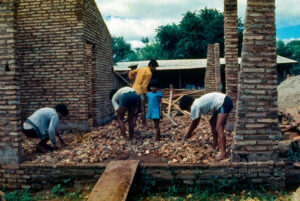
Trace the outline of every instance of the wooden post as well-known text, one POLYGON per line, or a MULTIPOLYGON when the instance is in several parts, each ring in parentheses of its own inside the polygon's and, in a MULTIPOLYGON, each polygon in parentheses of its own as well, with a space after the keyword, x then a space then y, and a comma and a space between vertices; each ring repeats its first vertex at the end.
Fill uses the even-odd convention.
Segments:
POLYGON ((173 93, 173 86, 174 85, 170 84, 170 94, 168 107, 168 111, 167 115, 170 117, 171 117, 171 113, 170 115, 171 111, 171 105, 173 93))

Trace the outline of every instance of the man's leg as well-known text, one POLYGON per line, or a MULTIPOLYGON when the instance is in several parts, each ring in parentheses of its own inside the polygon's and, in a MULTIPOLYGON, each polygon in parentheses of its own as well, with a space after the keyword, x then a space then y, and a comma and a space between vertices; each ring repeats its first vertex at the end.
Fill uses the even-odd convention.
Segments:
POLYGON ((133 107, 129 109, 128 112, 128 117, 129 133, 129 139, 131 140, 133 137, 135 124, 134 123, 134 118, 136 109, 137 108, 133 107))
MULTIPOLYGON (((54 150, 48 145, 47 146, 47 142, 49 139, 48 137, 47 139, 41 140, 40 141, 36 146, 36 150, 39 152, 45 153, 49 151, 50 151, 54 150)), ((22 131, 27 137, 32 138, 39 138, 35 130, 34 129, 30 129, 26 130, 22 127, 22 131)))
POLYGON ((41 140, 37 145, 36 147, 38 151, 43 152, 41 153, 45 153, 49 151, 53 151, 53 148, 51 146, 47 145, 47 143, 49 140, 49 138, 48 138, 41 140))
POLYGON ((119 126, 121 131, 121 135, 123 136, 125 140, 129 140, 128 139, 126 135, 126 127, 124 121, 124 116, 127 110, 127 109, 123 107, 119 107, 119 109, 117 111, 117 115, 119 126))
POLYGON ((153 119, 155 131, 155 141, 160 141, 160 136, 161 138, 160 133, 159 121, 161 120, 158 119, 153 119))
POLYGON ((146 119, 145 115, 146 117, 145 110, 145 99, 144 95, 140 95, 140 100, 141 106, 140 104, 141 110, 142 125, 145 127, 146 125, 146 119))
POLYGON ((210 120, 210 124, 213 138, 213 148, 216 149, 218 144, 218 134, 216 130, 216 125, 218 114, 219 113, 215 113, 215 115, 214 113, 210 120))
POLYGON ((228 116, 229 116, 229 114, 219 113, 217 117, 216 130, 218 134, 219 140, 219 145, 221 153, 220 159, 224 159, 226 156, 226 139, 225 137, 224 130, 228 116))

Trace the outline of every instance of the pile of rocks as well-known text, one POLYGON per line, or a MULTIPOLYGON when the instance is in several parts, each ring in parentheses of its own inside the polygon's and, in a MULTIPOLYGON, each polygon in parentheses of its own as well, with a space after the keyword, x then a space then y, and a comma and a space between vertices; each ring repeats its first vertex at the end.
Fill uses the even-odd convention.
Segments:
MULTIPOLYGON (((150 119, 147 123, 147 129, 143 129, 139 121, 133 141, 125 141, 122 137, 118 128, 117 120, 114 120, 107 124, 94 129, 88 133, 66 134, 62 136, 67 143, 67 146, 60 150, 43 154, 36 154, 35 149, 36 142, 31 139, 24 138, 23 145, 23 158, 34 163, 68 163, 72 164, 83 163, 91 163, 106 162, 112 159, 128 158, 137 159, 143 162, 156 162, 179 163, 209 163, 215 160, 217 151, 212 148, 212 137, 209 122, 209 116, 202 117, 200 124, 194 132, 194 136, 190 139, 186 140, 183 139, 189 127, 191 121, 190 117, 182 116, 177 116, 173 118, 177 123, 177 127, 172 126, 168 119, 164 118, 160 123, 161 133, 161 141, 154 141, 154 128, 150 119)), ((232 136, 226 132, 227 145, 228 151, 230 151, 232 140, 232 136)))

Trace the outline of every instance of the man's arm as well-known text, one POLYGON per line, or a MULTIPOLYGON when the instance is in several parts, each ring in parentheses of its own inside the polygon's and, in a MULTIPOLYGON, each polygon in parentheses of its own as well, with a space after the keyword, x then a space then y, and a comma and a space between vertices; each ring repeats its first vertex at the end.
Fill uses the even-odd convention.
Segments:
POLYGON ((131 70, 128 74, 129 81, 130 80, 134 80, 134 75, 136 75, 138 71, 138 69, 134 69, 136 70, 131 70))
POLYGON ((196 119, 192 120, 190 127, 185 137, 185 139, 187 139, 193 136, 192 135, 192 134, 195 129, 198 125, 200 121, 200 116, 196 119))
POLYGON ((54 146, 55 148, 56 146, 56 136, 55 131, 59 120, 58 117, 54 116, 51 119, 48 130, 49 137, 51 141, 54 146))
POLYGON ((61 138, 60 134, 61 134, 59 130, 56 128, 56 135, 58 138, 60 142, 63 146, 66 146, 66 144, 62 138, 61 138))

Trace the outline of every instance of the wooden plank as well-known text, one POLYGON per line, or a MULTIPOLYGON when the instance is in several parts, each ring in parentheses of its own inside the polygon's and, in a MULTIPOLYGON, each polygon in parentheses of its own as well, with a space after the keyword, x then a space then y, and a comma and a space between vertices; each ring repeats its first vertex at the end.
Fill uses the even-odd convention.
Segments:
POLYGON ((97 183, 94 187, 89 197, 88 201, 125 201, 127 197, 130 187, 138 166, 139 160, 121 160, 119 161, 113 161, 108 164, 104 172, 101 176, 97 183))
POLYGON ((114 73, 119 76, 129 87, 130 85, 130 84, 122 75, 117 72, 114 73))
POLYGON ((178 124, 169 116, 163 112, 163 115, 170 120, 171 124, 174 126, 178 126, 178 124))
POLYGON ((168 110, 167 113, 168 111, 167 115, 170 117, 171 117, 171 113, 170 115, 171 111, 171 104, 173 96, 173 86, 174 85, 170 84, 170 93, 168 106, 168 110))

